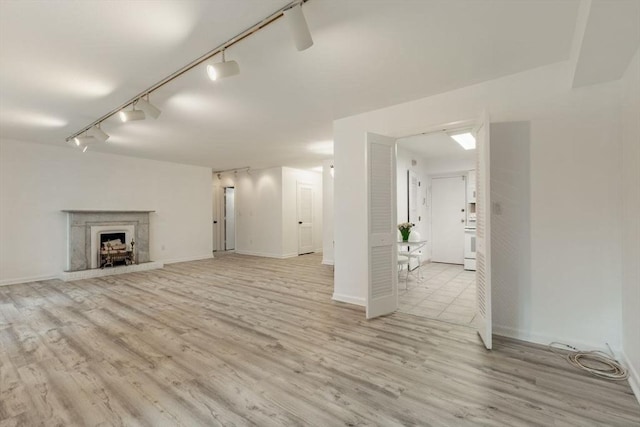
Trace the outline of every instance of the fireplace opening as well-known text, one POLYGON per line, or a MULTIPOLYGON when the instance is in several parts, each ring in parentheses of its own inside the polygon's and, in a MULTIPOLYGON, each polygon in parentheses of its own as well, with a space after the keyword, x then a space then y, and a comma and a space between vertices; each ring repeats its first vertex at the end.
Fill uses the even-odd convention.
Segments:
POLYGON ((133 244, 129 245, 126 240, 127 236, 125 231, 119 232, 103 232, 99 234, 99 243, 98 258, 100 268, 111 267, 119 265, 129 265, 134 263, 133 244))
POLYGON ((126 236, 125 232, 118 232, 114 233, 101 233, 100 236, 100 247, 103 247, 106 241, 107 242, 116 240, 120 240, 121 243, 127 243, 126 240, 126 236))

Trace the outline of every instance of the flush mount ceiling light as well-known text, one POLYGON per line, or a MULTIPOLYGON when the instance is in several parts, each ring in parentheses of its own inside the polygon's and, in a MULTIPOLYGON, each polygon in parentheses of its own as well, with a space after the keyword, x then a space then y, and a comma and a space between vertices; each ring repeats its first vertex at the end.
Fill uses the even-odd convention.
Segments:
POLYGON ((449 136, 453 139, 461 146, 466 150, 471 150, 476 148, 476 140, 472 133, 467 131, 462 133, 452 134, 449 136))
POLYGON ((140 110, 136 110, 134 105, 133 109, 128 111, 122 110, 119 112, 119 116, 122 122, 127 122, 139 120, 143 120, 145 119, 145 115, 144 111, 140 110))
POLYGON ((283 14, 287 22, 295 45, 298 51, 302 51, 307 49, 313 45, 313 41, 300 3, 299 3, 288 9, 284 10, 283 14))
POLYGON ((235 61, 225 61, 225 50, 222 50, 222 62, 207 65, 207 73, 210 79, 214 81, 227 77, 236 75, 240 73, 240 69, 238 63, 235 61))
POLYGON ((154 105, 149 102, 149 97, 147 93, 146 98, 148 99, 140 98, 134 105, 144 112, 146 116, 149 116, 156 120, 161 114, 161 110, 154 105))

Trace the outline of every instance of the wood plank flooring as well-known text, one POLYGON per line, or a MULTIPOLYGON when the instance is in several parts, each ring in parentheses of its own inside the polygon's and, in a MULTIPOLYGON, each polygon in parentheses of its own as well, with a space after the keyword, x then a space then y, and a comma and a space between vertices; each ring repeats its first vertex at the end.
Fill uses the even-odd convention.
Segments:
POLYGON ((0 427, 50 425, 78 426, 137 425, 154 426, 247 425, 270 426, 309 425, 325 426, 474 425, 580 425, 640 425, 640 408, 627 383, 601 381, 573 368, 544 348, 496 338, 494 352, 484 351, 473 329, 400 313, 368 322, 360 308, 331 301, 333 274, 317 254, 282 260, 229 255, 215 259, 169 265, 165 269, 65 283, 55 280, 0 287, 0 427))

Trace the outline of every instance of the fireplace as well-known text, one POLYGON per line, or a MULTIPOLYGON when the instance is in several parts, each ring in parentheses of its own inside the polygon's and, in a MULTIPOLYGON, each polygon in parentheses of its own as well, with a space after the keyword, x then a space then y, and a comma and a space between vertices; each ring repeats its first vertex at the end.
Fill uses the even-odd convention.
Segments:
POLYGON ((65 211, 68 215, 68 262, 67 271, 72 272, 99 269, 101 265, 101 249, 105 241, 116 240, 120 239, 121 244, 126 244, 126 249, 132 251, 132 259, 138 264, 150 262, 149 255, 149 214, 153 211, 65 211), (132 248, 131 241, 135 242, 132 248))

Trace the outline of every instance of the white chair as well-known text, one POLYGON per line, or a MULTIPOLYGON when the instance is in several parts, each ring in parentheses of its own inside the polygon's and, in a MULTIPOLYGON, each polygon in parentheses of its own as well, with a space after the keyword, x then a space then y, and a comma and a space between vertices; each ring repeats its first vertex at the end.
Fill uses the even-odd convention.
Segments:
MULTIPOLYGON (((410 260, 415 259, 418 264, 414 271, 417 269, 418 271, 418 280, 420 281, 422 280, 421 269, 421 250, 416 251, 411 253, 407 250, 400 250, 398 256, 402 256, 407 258, 407 280, 408 278, 408 274, 411 270, 410 269, 410 260)), ((421 240, 421 236, 417 230, 412 230, 409 236, 409 242, 416 242, 421 240)))
POLYGON ((399 253, 398 256, 398 274, 399 274, 403 271, 403 266, 406 266, 407 274, 406 272, 405 281, 405 285, 404 289, 407 289, 408 284, 409 266, 409 257, 399 253))

